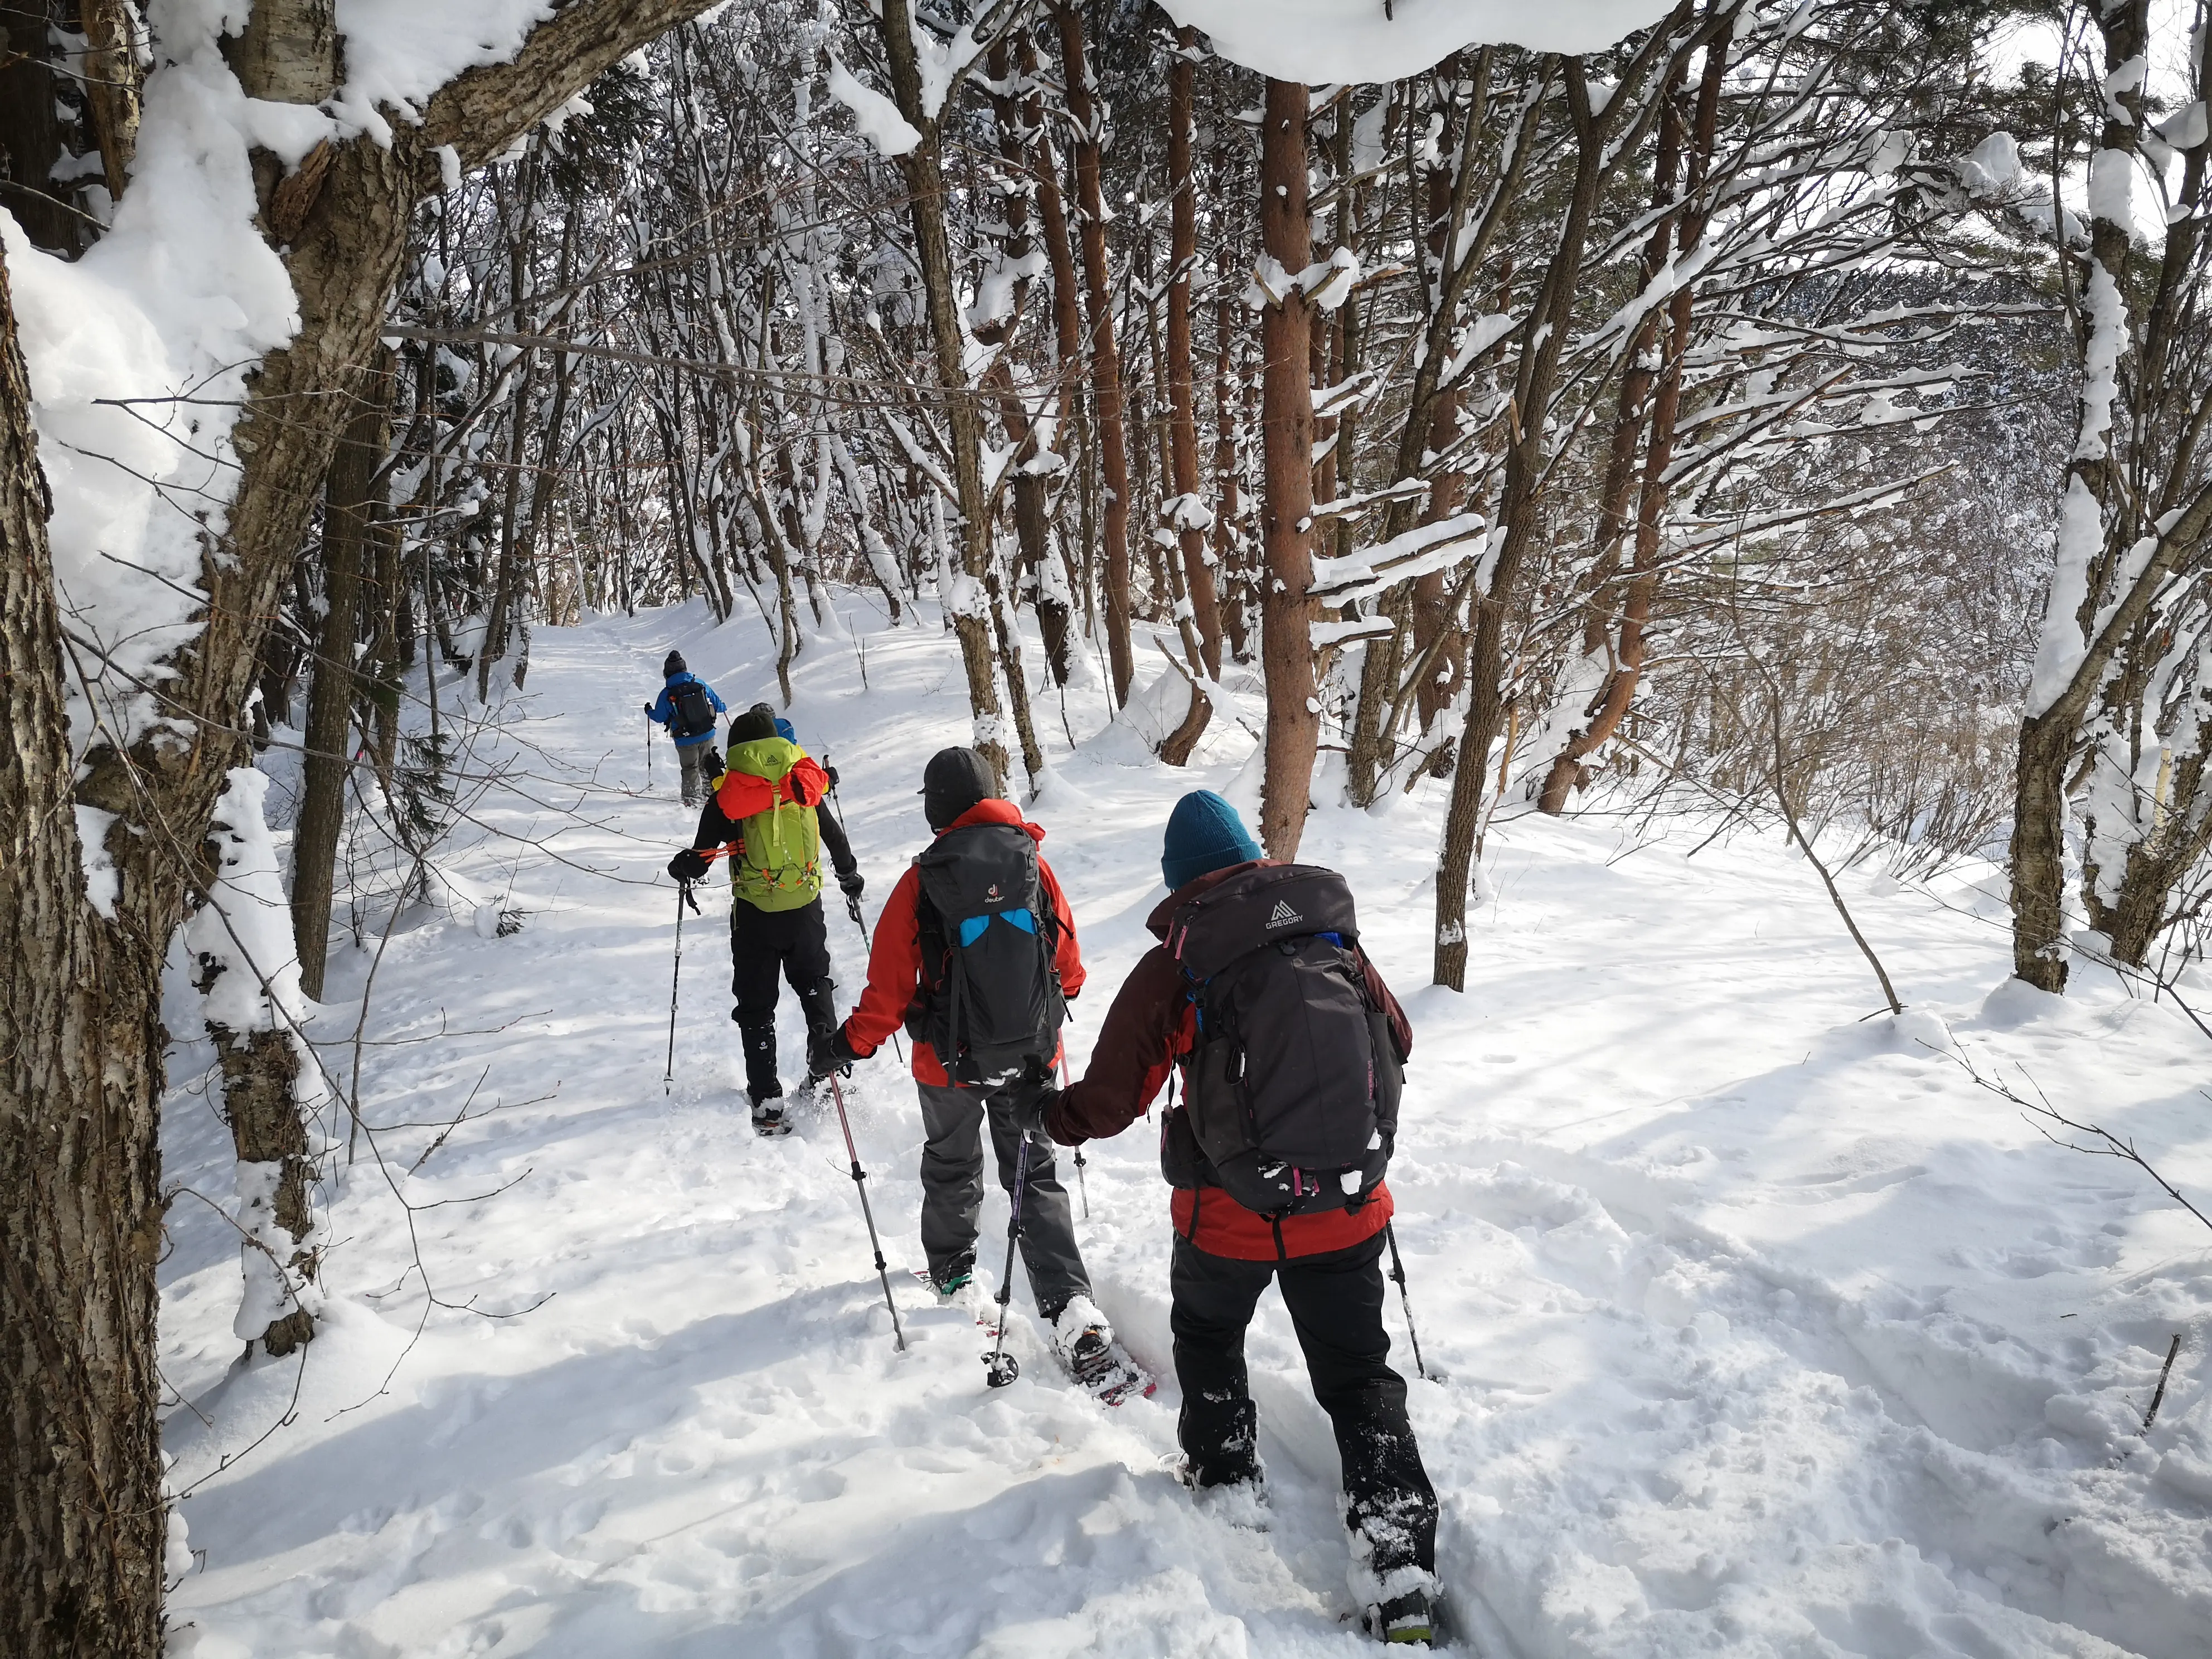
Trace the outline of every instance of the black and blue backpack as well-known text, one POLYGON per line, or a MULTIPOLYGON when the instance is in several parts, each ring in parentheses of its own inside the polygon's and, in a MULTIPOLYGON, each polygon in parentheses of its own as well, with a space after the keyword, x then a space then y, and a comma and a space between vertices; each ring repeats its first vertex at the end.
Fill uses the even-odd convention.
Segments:
POLYGON ((1246 1207, 1270 1218, 1361 1206, 1382 1179, 1395 1145, 1403 1066, 1386 1013, 1371 1000, 1357 949, 1358 927, 1352 893, 1340 874, 1318 866, 1278 865, 1254 868, 1212 885, 1173 914, 1164 945, 1181 968, 1195 1015, 1194 1046, 1182 1062, 1183 1101, 1163 1121, 1162 1171, 1176 1187, 1219 1186, 1246 1207))
POLYGON ((954 1084, 993 1089, 1024 1079, 1048 1079, 1066 1008, 1055 964, 1060 927, 1043 884, 1035 840, 1018 825, 979 824, 948 830, 916 859, 922 990, 906 1022, 910 1036, 929 1043, 954 1084))
POLYGON ((715 714, 705 685, 696 678, 688 678, 670 689, 672 736, 681 740, 713 733, 715 728, 715 714))

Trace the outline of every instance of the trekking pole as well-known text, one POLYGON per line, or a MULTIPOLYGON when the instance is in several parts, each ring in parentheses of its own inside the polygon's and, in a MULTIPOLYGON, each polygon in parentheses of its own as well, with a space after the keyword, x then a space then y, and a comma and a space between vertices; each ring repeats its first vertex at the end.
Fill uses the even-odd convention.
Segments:
POLYGON ((679 881, 676 915, 676 928, 674 961, 672 984, 670 1028, 666 1070, 665 1073, 665 1093, 672 1092, 673 1058, 676 1035, 682 946, 682 929, 684 908, 688 904, 694 914, 700 914, 692 890, 692 883, 679 881))
POLYGON ((1425 1367, 1411 1311, 1406 1275, 1395 1237, 1395 1226, 1387 1222, 1384 1230, 1392 1263, 1390 1277, 1395 1280, 1401 1292, 1401 1303, 1407 1320, 1409 1337, 1416 1363, 1417 1375, 1424 1380, 1431 1380, 1425 1367))
POLYGON ((904 1351, 903 1334, 889 1282, 886 1262, 872 1219, 872 1210, 865 1186, 866 1174, 859 1159, 836 1071, 830 1073, 834 1097, 842 1128, 848 1146, 851 1176, 855 1183, 873 1251, 874 1265, 878 1270, 894 1328, 896 1350, 904 1351))
MULTIPOLYGON (((1081 1146, 1075 1146, 1073 1160, 1079 1180, 1079 1190, 1081 1200, 1083 1219, 1089 1220, 1089 1211, 1087 1194, 1087 1184, 1085 1177, 1085 1162, 1081 1146)), ((1066 1061, 1063 1041, 1059 1056, 1062 1092, 1065 1092, 1068 1085, 1066 1061)))
POLYGON ((1012 1384, 1020 1374, 1016 1358, 1003 1350, 1011 1297, 1012 1273, 1021 1224, 1022 1207, 1030 1160, 1030 1133, 1024 1128, 1018 1150, 1015 1181, 1011 1197, 1010 1218, 1006 1267, 997 1294, 998 1312, 997 1330, 992 1352, 984 1357, 988 1387, 996 1389, 1012 1384))

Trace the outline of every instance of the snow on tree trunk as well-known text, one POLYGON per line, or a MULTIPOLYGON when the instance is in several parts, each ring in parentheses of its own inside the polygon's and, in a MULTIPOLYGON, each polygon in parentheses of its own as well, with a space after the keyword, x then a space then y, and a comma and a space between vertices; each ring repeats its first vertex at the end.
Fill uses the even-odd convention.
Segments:
POLYGON ((1261 139, 1262 270, 1256 280, 1262 331, 1263 567, 1260 609, 1267 712, 1260 839, 1270 859, 1295 859, 1310 804, 1320 725, 1311 629, 1320 608, 1313 596, 1313 408, 1310 369, 1312 307, 1302 279, 1311 263, 1305 127, 1310 94, 1301 82, 1267 82, 1261 139))
POLYGON ((313 1058, 297 1029, 307 1011, 276 850, 264 819, 267 775, 243 766, 234 769, 216 807, 209 844, 214 867, 204 904, 185 926, 185 944, 198 962, 204 1018, 222 1064, 224 1105, 238 1160, 236 1185, 244 1293, 235 1332, 250 1346, 258 1340, 270 1355, 287 1354, 313 1334, 315 1255, 309 1196, 314 1172, 307 1115, 325 1098, 313 1058))
POLYGON ((1167 286, 1166 373, 1171 414, 1173 501, 1168 504, 1172 527, 1179 540, 1185 586, 1207 675, 1218 678, 1221 669, 1222 626, 1213 575, 1205 540, 1212 520, 1200 492, 1191 311, 1192 283, 1196 266, 1197 183, 1193 160, 1195 29, 1180 29, 1169 70, 1168 150, 1171 210, 1171 264, 1167 286))

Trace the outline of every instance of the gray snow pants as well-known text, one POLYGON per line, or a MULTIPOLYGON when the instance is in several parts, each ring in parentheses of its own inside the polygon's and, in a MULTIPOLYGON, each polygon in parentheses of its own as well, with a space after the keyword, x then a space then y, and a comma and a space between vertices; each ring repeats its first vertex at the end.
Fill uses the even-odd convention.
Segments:
MULTIPOLYGON (((925 1190, 920 1233, 931 1272, 940 1279, 972 1263, 975 1251, 983 1188, 982 1122, 988 1115, 1000 1186, 1012 1194, 1019 1139, 1013 1107, 1052 1087, 1050 1081, 1015 1083, 987 1094, 977 1089, 917 1083, 926 1136, 921 1159, 921 1179, 925 1190)), ((1077 1294, 1090 1295, 1091 1285, 1074 1237, 1070 1200, 1058 1180, 1051 1141, 1041 1133, 1031 1140, 1022 1209, 1020 1249, 1038 1312, 1049 1321, 1077 1294)))
POLYGON ((678 748, 681 780, 681 799, 686 806, 701 805, 705 799, 707 785, 702 775, 702 762, 710 744, 703 742, 678 748))

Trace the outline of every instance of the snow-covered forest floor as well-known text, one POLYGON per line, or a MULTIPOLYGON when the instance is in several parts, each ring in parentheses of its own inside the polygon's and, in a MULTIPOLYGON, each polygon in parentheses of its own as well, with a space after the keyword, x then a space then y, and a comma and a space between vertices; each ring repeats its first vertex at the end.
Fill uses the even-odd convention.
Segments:
MULTIPOLYGON (((1014 1387, 985 1390, 977 1328, 916 1286, 919 1123, 910 1083, 889 1055, 862 1067, 846 1091, 911 1346, 896 1352, 833 1115, 809 1108, 786 1140, 750 1133, 727 998, 726 889, 686 929, 675 1090, 663 1092, 674 892, 661 866, 690 833, 665 744, 647 792, 640 710, 672 644, 738 708, 775 687, 763 629, 673 610, 538 634, 530 681, 470 763, 509 767, 441 851, 447 902, 403 916, 377 969, 362 1053, 362 1112, 385 1130, 325 1183, 328 1308, 306 1358, 234 1367, 238 1255, 228 1222, 189 1196, 173 1206, 161 1334, 169 1445, 198 1564, 169 1602, 180 1652, 232 1656, 1285 1656, 1360 1652, 1334 1504, 1336 1455, 1277 1299, 1267 1297, 1250 1346, 1273 1500, 1264 1532, 1201 1511, 1168 1474, 1177 1400, 1167 1351, 1167 1200, 1146 1125, 1091 1150, 1084 1243, 1103 1307, 1162 1382, 1156 1398, 1104 1411, 1057 1374, 1018 1288, 1014 1387), (425 1311, 416 1249, 440 1297, 482 1312, 425 1311), (489 926, 504 892, 521 931, 489 926)), ((1351 875, 1366 939, 1418 1030, 1393 1188, 1425 1357, 1410 1407, 1443 1504, 1441 1567, 1462 1630, 1490 1656, 2203 1654, 2212 1617, 2212 1236, 2131 1167, 2055 1148, 1959 1060, 2129 1137, 2187 1195, 2212 1200, 2212 1044, 2179 1012, 2083 969, 2063 1002, 2010 981, 2000 873, 1986 866, 1901 886, 1863 863, 1842 885, 1911 1011, 1892 1021, 1811 868, 1773 836, 1607 812, 1495 824, 1466 995, 1428 988, 1432 865, 1445 787, 1431 781, 1373 814, 1315 813, 1301 854, 1351 875), (2154 1431, 2137 1431, 2173 1334, 2184 1341, 2154 1431)), ((1251 737, 1221 720, 1186 772, 1160 767, 1128 721, 1109 725, 1094 665, 1066 700, 1038 702, 1054 775, 1035 807, 1095 976, 1070 1036, 1078 1065, 1159 895, 1158 830, 1184 788, 1238 790, 1251 737)), ((865 645, 817 637, 795 671, 800 740, 835 761, 872 911, 926 832, 915 790, 927 755, 969 734, 963 684, 935 622, 896 632, 852 599, 865 645)), ((166 1175, 227 1204, 233 1152, 204 1088, 208 1051, 178 1032, 166 1175)), ((384 917, 371 898, 313 1031, 339 1077, 384 917)), ((859 932, 832 914, 842 1004, 863 976, 859 932)), ((1006 1210, 986 1200, 983 1259, 996 1279, 1006 1210)), ((801 1069, 799 1014, 781 1009, 787 1083, 801 1069)), ((1413 1371, 1394 1297, 1394 1359, 1413 1371)))

